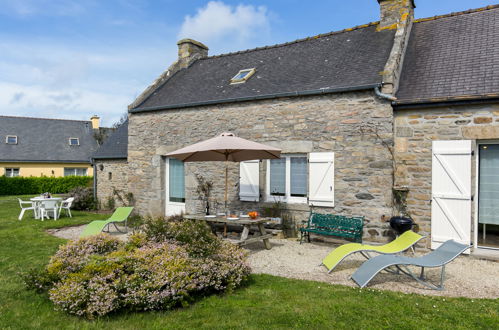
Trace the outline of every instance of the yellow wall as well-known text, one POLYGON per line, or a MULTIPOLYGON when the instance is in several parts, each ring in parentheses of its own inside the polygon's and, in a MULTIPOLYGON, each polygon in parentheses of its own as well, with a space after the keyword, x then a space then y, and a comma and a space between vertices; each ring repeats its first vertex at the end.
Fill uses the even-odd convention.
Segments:
POLYGON ((19 168, 19 175, 27 177, 32 176, 49 176, 59 177, 64 176, 64 168, 87 168, 87 175, 92 177, 93 173, 93 169, 90 164, 64 163, 0 163, 0 176, 5 175, 5 168, 19 168))

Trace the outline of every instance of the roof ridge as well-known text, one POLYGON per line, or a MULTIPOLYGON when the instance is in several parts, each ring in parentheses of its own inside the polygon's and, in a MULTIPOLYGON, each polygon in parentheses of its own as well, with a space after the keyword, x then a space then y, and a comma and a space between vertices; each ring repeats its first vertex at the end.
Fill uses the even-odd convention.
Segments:
POLYGON ((0 115, 0 118, 13 118, 30 119, 49 120, 69 121, 80 122, 92 122, 89 120, 79 120, 71 119, 53 118, 36 117, 24 116, 20 116, 4 115, 0 115))
POLYGON ((208 56, 201 59, 202 60, 222 57, 252 52, 267 49, 271 49, 286 46, 297 43, 316 39, 329 36, 356 30, 372 26, 379 24, 379 21, 375 21, 360 25, 336 31, 333 31, 303 38, 297 39, 293 41, 277 44, 272 45, 253 48, 239 51, 226 53, 215 55, 208 56))
POLYGON ((473 9, 469 9, 464 11, 456 12, 452 12, 448 14, 438 15, 430 17, 424 18, 415 19, 414 22, 415 23, 430 21, 438 19, 451 17, 480 12, 493 9, 499 8, 499 4, 494 4, 496 5, 490 5, 483 7, 473 9))

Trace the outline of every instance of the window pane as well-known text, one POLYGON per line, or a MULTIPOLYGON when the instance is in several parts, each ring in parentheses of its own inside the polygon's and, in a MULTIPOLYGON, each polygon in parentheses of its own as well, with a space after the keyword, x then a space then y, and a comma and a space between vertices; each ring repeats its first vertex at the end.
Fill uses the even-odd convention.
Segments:
POLYGON ((179 160, 171 158, 169 161, 169 198, 171 202, 185 202, 185 185, 184 166, 183 162, 179 160))
POLYGON ((480 146, 479 153, 480 160, 479 177, 479 218, 478 222, 482 224, 494 224, 499 225, 499 156, 499 145, 493 144, 480 146))
POLYGON ((285 194, 286 185, 285 181, 286 173, 285 174, 286 158, 282 158, 280 159, 274 159, 270 160, 270 194, 275 195, 284 196, 285 194))
POLYGON ((10 144, 16 144, 17 142, 17 137, 15 136, 8 136, 7 139, 7 143, 10 144))
POLYGON ((290 160, 291 165, 290 170, 290 190, 291 196, 303 197, 307 196, 307 157, 291 157, 290 160))
POLYGON ((17 168, 5 168, 5 176, 8 177, 15 177, 19 176, 19 169, 17 168))
POLYGON ((78 168, 74 169, 76 170, 76 175, 79 176, 84 176, 86 175, 87 169, 85 168, 78 168))
POLYGON ((70 145, 78 145, 79 143, 79 142, 78 138, 71 138, 70 141, 70 145))
POLYGON ((75 168, 64 168, 64 176, 68 176, 75 175, 75 168))

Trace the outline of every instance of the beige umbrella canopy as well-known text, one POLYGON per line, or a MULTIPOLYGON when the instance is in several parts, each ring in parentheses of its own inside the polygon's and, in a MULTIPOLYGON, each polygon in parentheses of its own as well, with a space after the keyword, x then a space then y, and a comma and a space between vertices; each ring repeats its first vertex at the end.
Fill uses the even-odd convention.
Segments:
MULTIPOLYGON (((226 161, 239 162, 247 160, 262 159, 273 159, 280 158, 280 149, 251 141, 237 137, 232 133, 223 133, 218 136, 177 150, 166 154, 167 157, 173 157, 182 161, 187 162, 218 161, 226 161)), ((225 179, 225 206, 227 206, 227 193, 228 169, 226 164, 225 179)))

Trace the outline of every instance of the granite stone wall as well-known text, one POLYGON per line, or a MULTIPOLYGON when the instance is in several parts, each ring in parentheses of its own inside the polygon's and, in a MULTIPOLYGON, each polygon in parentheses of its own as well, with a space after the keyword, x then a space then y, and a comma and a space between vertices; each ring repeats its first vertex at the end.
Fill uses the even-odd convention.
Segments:
MULTIPOLYGON (((390 234, 385 219, 391 215, 392 163, 390 153, 384 144, 393 145, 392 108, 387 101, 378 99, 372 91, 294 98, 230 104, 130 114, 129 127, 129 165, 128 188, 136 197, 138 210, 141 214, 164 215, 165 209, 164 154, 196 142, 213 137, 223 132, 230 131, 240 137, 282 148, 283 153, 335 152, 335 208, 316 208, 320 212, 331 212, 348 215, 363 215, 367 218, 366 237, 375 240, 382 240, 390 234), (360 127, 377 127, 374 135, 371 130, 360 127)), ((224 163, 205 162, 201 163, 186 163, 186 213, 201 212, 203 207, 197 196, 195 174, 199 173, 214 182, 213 199, 222 204, 224 187, 224 163)), ((229 166, 229 192, 230 208, 234 210, 262 210, 270 205, 263 203, 240 202, 238 196, 239 164, 234 163, 229 166)), ((309 208, 307 204, 286 204, 292 226, 297 226, 308 217, 309 208)), ((260 192, 264 197, 266 161, 260 163, 260 192)))
POLYGON ((128 166, 127 162, 124 158, 123 160, 95 160, 96 168, 95 174, 97 182, 97 197, 101 208, 106 208, 106 205, 109 198, 113 198, 115 201, 116 207, 124 205, 123 204, 114 192, 115 190, 123 197, 128 191, 128 166))
MULTIPOLYGON (((431 181, 432 164, 431 149, 433 140, 459 140, 463 139, 476 141, 499 139, 499 104, 493 105, 480 105, 456 106, 424 109, 404 110, 395 110, 395 154, 396 162, 395 185, 400 186, 405 186, 409 188, 407 203, 410 214, 419 225, 422 233, 429 237, 431 230, 431 181)), ((476 153, 472 158, 472 191, 475 191, 476 184, 475 175, 476 153)), ((472 203, 472 222, 474 214, 474 203, 472 203)), ((429 249, 430 241, 429 239, 424 242, 429 249)))

